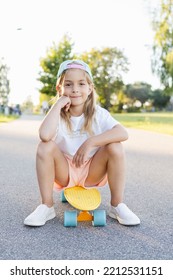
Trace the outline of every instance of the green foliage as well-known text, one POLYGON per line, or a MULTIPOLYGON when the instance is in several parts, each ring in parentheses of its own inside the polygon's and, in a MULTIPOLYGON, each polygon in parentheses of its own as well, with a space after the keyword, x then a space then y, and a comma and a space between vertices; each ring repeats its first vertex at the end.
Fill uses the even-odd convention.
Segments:
POLYGON ((82 54, 79 58, 85 61, 89 64, 93 75, 94 82, 98 96, 98 100, 104 108, 108 109, 112 107, 111 102, 111 96, 119 91, 124 86, 122 78, 122 74, 128 71, 128 61, 121 51, 114 48, 110 48, 106 47, 108 48, 96 49, 93 48, 90 52, 86 52, 82 54))
POLYGON ((39 77, 38 79, 43 85, 43 86, 40 90, 40 92, 51 96, 55 96, 56 94, 56 89, 55 91, 57 77, 57 73, 60 65, 63 61, 68 59, 72 59, 72 53, 73 43, 71 42, 71 38, 67 35, 65 35, 62 39, 62 41, 57 45, 53 42, 53 46, 49 48, 47 52, 46 57, 40 59, 40 65, 42 69, 43 70, 39 73, 39 77))
POLYGON ((170 99, 170 97, 163 91, 159 89, 152 91, 150 95, 150 97, 152 101, 152 105, 156 108, 160 110, 165 107, 166 107, 166 106, 168 103, 170 99))
POLYGON ((161 83, 162 83, 169 94, 172 91, 173 87, 173 0, 160 0, 160 5, 161 6, 157 7, 157 10, 154 15, 153 23, 153 27, 155 34, 153 49, 152 69, 154 73, 156 73, 160 78, 161 83))
POLYGON ((167 106, 169 102, 170 98, 170 97, 165 90, 158 89, 153 91, 151 88, 151 85, 148 84, 143 82, 137 82, 133 84, 129 84, 124 87, 123 91, 119 91, 118 95, 116 96, 116 100, 115 104, 111 110, 111 112, 121 112, 125 111, 130 112, 139 112, 144 109, 150 111, 154 108, 153 107, 157 110, 161 110, 167 106))
POLYGON ((111 111, 112 113, 119 112, 119 113, 123 111, 124 110, 124 106, 127 107, 127 104, 131 106, 131 99, 127 97, 127 94, 126 96, 125 91, 123 87, 122 89, 117 92, 118 93, 114 95, 114 94, 110 97, 112 97, 111 103, 113 104, 113 108, 112 106, 111 111))
POLYGON ((133 84, 128 84, 126 87, 125 92, 128 97, 133 101, 133 103, 137 100, 138 100, 143 104, 148 100, 151 92, 151 85, 147 84, 148 83, 138 82, 137 84, 137 82, 132 85, 133 84))

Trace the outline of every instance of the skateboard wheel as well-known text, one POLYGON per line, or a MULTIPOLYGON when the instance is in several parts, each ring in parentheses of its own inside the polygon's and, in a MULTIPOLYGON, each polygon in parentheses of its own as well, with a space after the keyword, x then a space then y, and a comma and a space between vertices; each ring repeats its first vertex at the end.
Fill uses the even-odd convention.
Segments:
POLYGON ((64 226, 67 227, 76 227, 77 225, 77 211, 65 211, 64 214, 64 226))
POLYGON ((104 210, 94 210, 93 213, 93 226, 105 226, 106 224, 106 211, 104 210))
POLYGON ((64 194, 64 191, 61 191, 60 197, 60 201, 63 202, 67 202, 67 200, 64 194))

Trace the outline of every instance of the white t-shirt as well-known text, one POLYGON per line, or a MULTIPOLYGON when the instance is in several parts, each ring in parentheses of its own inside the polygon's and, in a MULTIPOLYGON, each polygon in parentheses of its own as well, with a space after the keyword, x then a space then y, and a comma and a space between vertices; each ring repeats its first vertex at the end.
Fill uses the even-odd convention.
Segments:
MULTIPOLYGON (((90 136, 86 131, 80 131, 84 122, 84 114, 81 114, 83 115, 77 117, 71 116, 72 132, 69 131, 63 119, 61 117, 60 119, 56 135, 54 140, 57 144, 61 151, 71 157, 73 157, 76 152, 78 149, 90 136)), ((94 134, 94 135, 98 135, 112 128, 120 122, 116 121, 107 110, 97 105, 96 108, 95 120, 93 123, 92 127, 94 134)), ((91 152, 89 157, 93 156, 98 149, 99 148, 96 148, 91 152)))

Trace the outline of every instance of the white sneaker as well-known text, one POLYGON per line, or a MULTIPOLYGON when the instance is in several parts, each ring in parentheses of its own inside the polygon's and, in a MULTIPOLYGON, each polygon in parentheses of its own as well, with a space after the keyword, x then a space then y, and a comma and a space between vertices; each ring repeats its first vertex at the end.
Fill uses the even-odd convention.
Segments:
POLYGON ((136 225, 140 224, 140 220, 127 206, 123 203, 119 203, 117 207, 113 207, 113 206, 110 207, 109 216, 115 219, 117 219, 120 224, 129 226, 136 225))
POLYGON ((34 212, 33 212, 24 220, 24 224, 30 226, 40 226, 44 225, 47 221, 52 219, 56 216, 55 212, 54 207, 49 208, 47 205, 43 204, 41 204, 36 208, 34 212))

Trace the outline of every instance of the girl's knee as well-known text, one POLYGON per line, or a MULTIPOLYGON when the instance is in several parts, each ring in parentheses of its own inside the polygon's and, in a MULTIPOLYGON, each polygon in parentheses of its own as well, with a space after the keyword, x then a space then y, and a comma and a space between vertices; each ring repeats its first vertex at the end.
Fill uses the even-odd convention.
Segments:
POLYGON ((120 157, 118 158, 124 157, 124 151, 122 143, 113 143, 106 145, 106 149, 109 156, 113 156, 120 157))
POLYGON ((41 158, 46 156, 49 155, 53 154, 55 150, 55 148, 57 148, 56 144, 52 141, 47 142, 43 142, 41 141, 38 146, 37 151, 37 156, 41 158))

